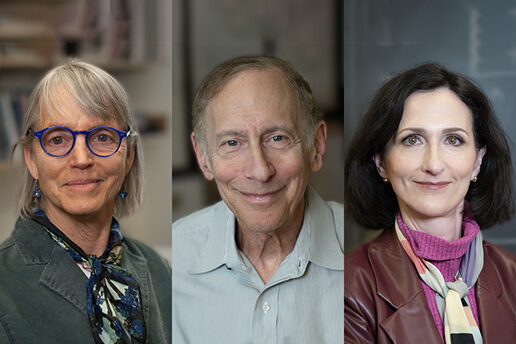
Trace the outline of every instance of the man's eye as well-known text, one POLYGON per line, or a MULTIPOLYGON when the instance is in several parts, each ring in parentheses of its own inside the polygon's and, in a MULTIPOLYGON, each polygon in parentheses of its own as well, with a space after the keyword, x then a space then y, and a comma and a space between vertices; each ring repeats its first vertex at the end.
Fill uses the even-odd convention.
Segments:
POLYGON ((234 147, 238 145, 238 141, 234 140, 230 140, 226 142, 226 146, 227 145, 231 147, 234 147))
POLYGON ((280 135, 275 135, 277 136, 273 136, 271 140, 275 142, 283 141, 285 139, 284 137, 280 135))

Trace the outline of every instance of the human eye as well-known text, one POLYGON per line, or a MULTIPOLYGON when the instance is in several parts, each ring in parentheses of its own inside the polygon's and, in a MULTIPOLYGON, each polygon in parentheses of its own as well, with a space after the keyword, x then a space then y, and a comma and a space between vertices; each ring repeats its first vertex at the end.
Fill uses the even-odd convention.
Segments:
POLYGON ((267 138, 266 143, 271 146, 273 147, 280 148, 287 146, 291 141, 291 140, 288 135, 280 134, 275 134, 267 138))
POLYGON ((402 140, 402 142, 404 145, 411 146, 421 143, 421 140, 419 136, 413 134, 406 137, 402 140))
POLYGON ((446 136, 445 142, 453 146, 459 146, 463 144, 464 142, 464 141, 460 136, 456 135, 451 135, 447 137, 446 136))
POLYGON ((110 129, 105 128, 101 128, 93 131, 90 135, 90 141, 93 142, 100 144, 110 144, 118 141, 118 134, 112 130, 110 129))
POLYGON ((225 145, 229 147, 234 147, 238 146, 239 142, 236 140, 228 140, 224 142, 223 145, 225 145))
POLYGON ((72 140, 73 140, 71 133, 64 129, 53 129, 46 132, 43 137, 43 141, 45 146, 55 146, 62 145, 66 144, 72 140))

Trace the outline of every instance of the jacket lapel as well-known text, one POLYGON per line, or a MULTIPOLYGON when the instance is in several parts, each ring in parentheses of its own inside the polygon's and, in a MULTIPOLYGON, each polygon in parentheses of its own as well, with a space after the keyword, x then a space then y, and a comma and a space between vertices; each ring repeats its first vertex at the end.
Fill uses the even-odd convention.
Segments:
POLYGON ((480 329, 485 343, 512 343, 516 337, 516 333, 514 325, 514 316, 510 308, 504 301, 502 288, 500 284, 500 277, 497 273, 492 261, 485 253, 484 265, 477 282, 476 298, 479 315, 480 329))
POLYGON ((19 248, 19 252, 25 265, 30 266, 44 266, 40 275, 39 282, 71 303, 81 311, 86 314, 86 288, 85 286, 87 279, 85 275, 77 266, 69 254, 64 250, 57 246, 46 232, 43 226, 30 219, 20 218, 16 224, 15 230, 12 235, 19 248))
POLYGON ((40 277, 40 282, 59 295, 70 302, 82 312, 86 314, 86 285, 87 277, 78 267, 67 252, 55 244, 51 243, 52 251, 50 258, 47 265, 43 270, 40 277))
POLYGON ((124 242, 123 247, 123 252, 121 265, 128 270, 139 284, 143 307, 143 313, 144 319, 147 323, 149 321, 149 317, 150 311, 149 306, 150 302, 149 287, 149 280, 148 276, 147 263, 146 259, 141 256, 136 255, 131 252, 128 248, 124 242))
POLYGON ((393 313, 382 320, 379 325, 394 343, 416 343, 424 338, 428 342, 437 343, 442 341, 434 322, 432 315, 426 302, 426 298, 415 268, 404 252, 399 241, 395 238, 393 230, 385 230, 375 242, 370 245, 369 257, 376 280, 377 294, 395 309, 393 313))

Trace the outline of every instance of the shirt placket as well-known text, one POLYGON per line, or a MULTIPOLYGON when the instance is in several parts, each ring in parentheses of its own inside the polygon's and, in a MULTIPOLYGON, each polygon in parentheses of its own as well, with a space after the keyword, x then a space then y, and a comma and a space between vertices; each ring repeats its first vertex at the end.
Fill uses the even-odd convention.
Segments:
POLYGON ((262 292, 256 300, 253 319, 253 344, 268 343, 277 343, 277 334, 278 300, 279 290, 280 286, 276 286, 273 288, 269 288, 262 292))

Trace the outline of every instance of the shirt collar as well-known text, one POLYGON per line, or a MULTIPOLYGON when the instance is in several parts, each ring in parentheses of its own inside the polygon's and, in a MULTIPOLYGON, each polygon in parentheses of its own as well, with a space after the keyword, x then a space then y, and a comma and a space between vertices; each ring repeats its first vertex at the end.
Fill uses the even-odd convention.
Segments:
MULTIPOLYGON (((334 270, 343 270, 344 260, 343 250, 340 246, 335 232, 336 228, 333 214, 330 208, 309 185, 305 194, 305 208, 303 224, 295 246, 290 256, 301 264, 305 264, 309 261, 315 264, 334 270)), ((235 216, 222 200, 214 208, 213 222, 205 245, 201 252, 188 271, 193 274, 209 272, 225 264, 228 268, 233 269, 241 266, 243 262, 235 242, 235 216)))
POLYGON ((333 211, 328 205, 317 193, 310 185, 307 190, 307 200, 305 210, 305 219, 303 225, 309 226, 310 230, 310 255, 309 259, 312 263, 334 270, 344 270, 344 257, 343 248, 340 246, 336 231, 340 229, 336 227, 333 211))
POLYGON ((215 269, 226 263, 227 265, 227 255, 226 250, 227 242, 231 240, 231 235, 233 235, 232 240, 234 244, 236 255, 236 244, 234 239, 235 217, 222 200, 213 207, 213 216, 211 216, 212 223, 210 225, 211 230, 210 230, 205 244, 201 252, 197 257, 187 272, 194 274, 204 273, 215 269))

